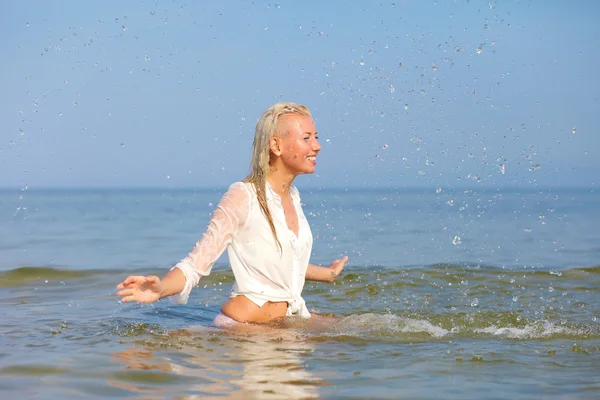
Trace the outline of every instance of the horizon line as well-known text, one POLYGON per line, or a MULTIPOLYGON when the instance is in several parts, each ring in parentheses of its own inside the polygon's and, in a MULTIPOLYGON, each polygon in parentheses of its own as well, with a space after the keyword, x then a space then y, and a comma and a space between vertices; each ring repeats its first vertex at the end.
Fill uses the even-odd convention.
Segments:
MULTIPOLYGON (((494 190, 523 190, 534 191, 541 190, 545 191, 550 190, 571 190, 576 191, 589 190, 593 190, 597 188, 594 184, 585 186, 579 185, 541 185, 533 187, 524 185, 504 186, 492 186, 488 185, 468 186, 450 186, 446 185, 422 186, 313 186, 306 186, 300 185, 302 190, 337 191, 381 190, 427 191, 440 189, 445 190, 471 190, 475 189, 494 190)), ((192 186, 127 186, 118 185, 86 186, 66 186, 62 185, 50 186, 42 186, 27 187, 11 186, 0 186, 0 191, 59 190, 166 190, 183 191, 192 190, 226 190, 230 185, 192 186)))

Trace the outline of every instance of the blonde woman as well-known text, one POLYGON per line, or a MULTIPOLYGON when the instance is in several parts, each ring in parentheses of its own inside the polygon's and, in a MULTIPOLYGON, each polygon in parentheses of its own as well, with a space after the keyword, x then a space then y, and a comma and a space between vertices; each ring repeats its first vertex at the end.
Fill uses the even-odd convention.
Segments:
POLYGON ((171 295, 175 303, 186 303, 192 288, 197 285, 202 276, 207 276, 216 261, 226 248, 235 279, 230 297, 215 320, 216 325, 243 323, 263 323, 287 316, 311 317, 301 295, 305 280, 332 282, 339 275, 347 261, 347 257, 333 261, 327 268, 309 263, 313 240, 310 228, 303 212, 298 191, 292 184, 297 175, 315 172, 317 154, 321 150, 315 125, 308 107, 292 103, 277 103, 268 109, 257 122, 254 139, 250 174, 244 181, 232 184, 219 203, 204 234, 187 257, 174 266, 161 280, 155 276, 130 276, 117 286, 123 302, 135 301, 142 303, 153 302, 171 295))

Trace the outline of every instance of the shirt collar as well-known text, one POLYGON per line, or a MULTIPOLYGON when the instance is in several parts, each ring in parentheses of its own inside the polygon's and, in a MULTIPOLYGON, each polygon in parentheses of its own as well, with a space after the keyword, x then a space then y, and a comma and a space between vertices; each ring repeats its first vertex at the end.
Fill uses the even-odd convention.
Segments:
MULTIPOLYGON (((273 190, 269 182, 265 180, 266 186, 266 196, 267 202, 272 202, 274 201, 280 204, 281 203, 281 199, 279 195, 273 190)), ((296 187, 292 185, 290 188, 290 193, 294 202, 299 202, 300 200, 299 192, 296 187)))

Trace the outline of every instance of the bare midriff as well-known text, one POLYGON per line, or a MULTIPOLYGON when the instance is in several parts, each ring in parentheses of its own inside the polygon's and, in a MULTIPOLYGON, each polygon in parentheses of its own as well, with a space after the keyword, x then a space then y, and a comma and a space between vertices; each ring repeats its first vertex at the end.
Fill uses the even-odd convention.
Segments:
POLYGON ((274 320, 274 319, 286 316, 288 302, 266 302, 261 308, 243 295, 238 295, 238 296, 231 298, 222 306, 221 311, 226 316, 239 322, 256 323, 265 323, 274 320))

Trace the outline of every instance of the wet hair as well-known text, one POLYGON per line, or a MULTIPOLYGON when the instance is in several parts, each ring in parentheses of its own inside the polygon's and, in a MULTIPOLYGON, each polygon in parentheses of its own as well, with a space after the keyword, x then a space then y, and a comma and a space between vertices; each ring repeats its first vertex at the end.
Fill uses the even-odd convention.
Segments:
POLYGON ((278 239, 272 216, 267 204, 266 191, 266 181, 270 168, 270 156, 271 158, 270 143, 271 139, 277 135, 277 126, 279 117, 288 114, 295 114, 303 116, 311 116, 309 109, 303 105, 287 102, 280 102, 267 109, 259 119, 256 125, 250 167, 250 172, 245 181, 253 184, 256 192, 259 205, 263 214, 267 220, 272 232, 274 238, 281 251, 281 244, 278 239))

